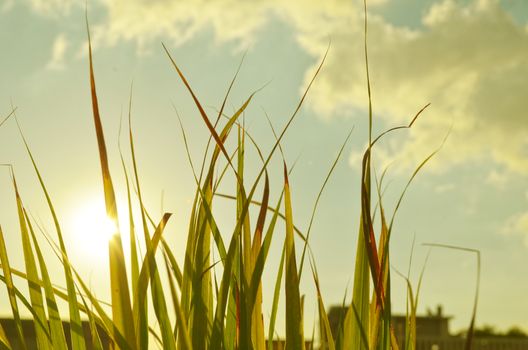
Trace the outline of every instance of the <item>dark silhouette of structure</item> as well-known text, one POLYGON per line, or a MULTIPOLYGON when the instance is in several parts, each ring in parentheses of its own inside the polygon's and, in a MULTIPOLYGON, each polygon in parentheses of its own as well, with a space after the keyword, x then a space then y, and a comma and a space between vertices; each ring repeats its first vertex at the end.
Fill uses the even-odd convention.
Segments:
MULTIPOLYGON (((16 325, 14 319, 10 318, 0 318, 0 324, 4 330, 12 349, 23 349, 17 336, 16 325)), ((28 350, 38 350, 36 339, 35 325, 32 319, 23 319, 21 320, 24 339, 28 350)), ((82 322, 84 337, 86 341, 87 350, 93 350, 94 348, 92 341, 89 324, 87 321, 82 322)), ((110 349, 110 339, 106 332, 98 326, 97 327, 100 339, 104 350, 110 349)), ((63 321, 63 325, 65 337, 68 344, 69 349, 71 349, 70 328, 69 322, 63 321)))
MULTIPOLYGON (((416 316, 416 350, 464 350, 466 340, 465 336, 460 334, 456 335, 452 334, 449 329, 449 322, 452 317, 444 315, 441 305, 439 305, 434 313, 430 311, 425 315, 416 316)), ((473 350, 528 350, 528 337, 516 334, 499 336, 482 334, 476 333, 473 339, 473 350)), ((405 342, 405 335, 407 323, 407 317, 404 315, 392 315, 392 324, 400 349, 407 349, 405 342)), ((335 339, 339 329, 340 324, 344 318, 347 311, 347 307, 335 306, 329 309, 328 316, 332 333, 335 339)))

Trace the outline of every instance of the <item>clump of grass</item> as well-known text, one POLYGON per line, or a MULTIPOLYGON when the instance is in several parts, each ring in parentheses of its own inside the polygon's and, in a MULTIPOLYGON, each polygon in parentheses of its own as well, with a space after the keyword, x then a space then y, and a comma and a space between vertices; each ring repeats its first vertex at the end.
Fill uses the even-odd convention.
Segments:
MULTIPOLYGON (((59 219, 36 162, 25 139, 24 143, 52 215, 59 244, 49 244, 63 265, 67 292, 56 289, 53 285, 33 229, 32 219, 28 216, 17 186, 14 171, 11 172, 16 199, 26 272, 13 271, 10 266, 3 233, 0 228, 0 260, 13 316, 16 322, 20 349, 26 349, 20 318, 18 302, 22 302, 33 316, 39 349, 85 349, 89 347, 102 350, 101 331, 109 336, 112 349, 146 349, 154 346, 154 342, 166 349, 240 349, 271 350, 274 337, 281 283, 284 278, 286 317, 286 350, 305 349, 306 336, 303 321, 304 299, 301 294, 299 283, 307 253, 317 297, 321 349, 397 349, 398 345, 391 324, 389 244, 395 216, 408 186, 435 151, 418 166, 402 194, 390 219, 386 215, 381 196, 381 180, 373 186, 371 160, 374 147, 379 140, 392 131, 412 127, 424 108, 406 125, 391 129, 376 137, 372 135, 373 120, 366 35, 367 23, 365 1, 365 58, 368 95, 369 143, 363 155, 361 178, 361 203, 352 298, 337 336, 332 334, 320 288, 320 281, 308 242, 311 225, 305 235, 296 228, 293 215, 288 166, 283 159, 284 180, 281 195, 275 203, 270 203, 269 162, 281 147, 281 141, 298 114, 312 84, 322 68, 326 54, 285 126, 276 136, 276 140, 268 155, 263 153, 239 120, 254 96, 254 91, 232 115, 225 115, 224 108, 238 71, 230 84, 220 109, 213 120, 205 111, 182 71, 167 48, 163 47, 177 75, 186 88, 210 134, 200 169, 196 171, 187 149, 196 187, 189 223, 184 261, 179 263, 162 235, 172 213, 165 213, 157 224, 146 210, 143 201, 129 113, 129 143, 133 172, 129 174, 122 155, 129 211, 131 259, 127 265, 124 257, 114 188, 109 167, 102 121, 100 114, 93 67, 91 43, 89 39, 89 72, 94 123, 97 138, 107 216, 115 222, 116 231, 109 242, 109 262, 112 316, 108 315, 102 302, 98 300, 69 261, 67 249, 64 243, 59 219), (277 228, 277 220, 285 221, 285 240, 271 304, 271 315, 266 332, 262 309, 262 275, 277 228), (225 241, 211 209, 216 196, 231 198, 236 204, 235 228, 225 241), (245 150, 248 144, 256 149, 262 164, 250 186, 245 175, 245 150), (65 300, 69 306, 69 319, 71 326, 70 345, 66 340, 56 299, 65 300), (235 195, 224 195, 217 192, 219 185, 230 174, 236 181, 235 195), (13 283, 13 274, 23 277, 28 283, 30 298, 29 302, 13 283), (136 227, 142 228, 146 254, 140 255, 136 246, 136 227), (85 338, 82 328, 81 314, 89 320, 90 339, 85 338), (237 141, 235 151, 226 149, 226 140, 235 133, 237 141), (374 229, 373 195, 380 224, 378 235, 374 229), (132 214, 134 203, 140 207, 141 223, 136 223, 132 214), (161 270, 157 258, 163 255, 166 283, 162 283, 161 270), (254 205, 258 214, 256 222, 251 222, 249 213, 254 205), (222 271, 219 280, 212 274, 217 263, 222 271), (297 262, 298 242, 303 244, 301 259, 297 262), (211 261, 213 250, 220 254, 217 262, 211 261), (154 309, 155 320, 149 320, 149 306, 154 309), (216 171, 221 163, 226 164, 221 171, 216 171), (136 188, 137 197, 133 196, 131 188, 136 188), (155 321, 157 329, 151 327, 155 321)), ((417 309, 410 289, 411 307, 408 345, 415 339, 414 316, 417 309)), ((349 134, 330 169, 315 203, 312 219, 322 192, 345 147, 349 134)), ((0 326, 0 347, 11 348, 9 342, 0 326)), ((187 137, 182 126, 183 140, 187 148, 187 137)))

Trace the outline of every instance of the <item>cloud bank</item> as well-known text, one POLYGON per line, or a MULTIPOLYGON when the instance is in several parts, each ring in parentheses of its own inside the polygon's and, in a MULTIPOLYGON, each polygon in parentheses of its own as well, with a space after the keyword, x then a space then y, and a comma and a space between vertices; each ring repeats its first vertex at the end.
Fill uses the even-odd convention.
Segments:
MULTIPOLYGON (((466 162, 489 162, 504 172, 528 175, 528 115, 525 95, 528 88, 528 29, 517 22, 501 7, 499 0, 474 0, 467 4, 452 0, 439 0, 423 15, 421 28, 414 29, 393 25, 381 16, 369 15, 369 54, 374 101, 375 116, 387 126, 405 123, 427 102, 432 104, 405 141, 394 140, 381 151, 381 158, 386 161, 396 159, 399 166, 415 164, 438 145, 452 125, 451 135, 435 163, 444 168, 466 162)), ((264 30, 271 18, 282 20, 289 25, 302 48, 315 57, 320 57, 327 47, 328 39, 332 40, 331 52, 323 72, 314 86, 308 104, 324 118, 355 116, 366 109, 365 72, 363 53, 363 14, 362 1, 329 0, 323 2, 316 0, 256 0, 250 1, 228 0, 193 0, 183 1, 161 0, 99 0, 92 6, 103 10, 103 19, 91 26, 98 45, 114 45, 123 41, 133 41, 144 51, 161 37, 168 38, 176 45, 186 42, 203 30, 212 30, 217 41, 237 41, 246 46, 253 41, 258 30, 264 30)), ((65 13, 73 6, 74 0, 28 0, 36 11, 65 13)), ((390 0, 368 1, 371 9, 390 0)), ((313 71, 312 66, 305 75, 308 81, 313 71)))
MULTIPOLYGON (((370 46, 369 55, 373 88, 375 113, 390 125, 404 124, 427 102, 433 103, 416 125, 407 141, 402 144, 393 144, 385 153, 387 159, 400 159, 399 165, 412 161, 417 162, 428 152, 436 148, 452 124, 453 128, 450 138, 439 156, 444 166, 471 161, 490 161, 510 172, 528 174, 528 104, 525 97, 528 85, 528 31, 522 26, 517 24, 499 5, 498 1, 476 1, 464 7, 451 0, 446 0, 434 5, 423 19, 424 29, 412 31, 392 26, 379 17, 370 22, 369 42, 370 46)), ((311 101, 314 108, 323 115, 331 117, 351 109, 364 109, 366 99, 364 62, 361 58, 362 44, 358 32, 344 26, 334 34, 334 51, 326 68, 326 72, 315 86, 311 101)), ((313 44, 308 47, 312 52, 321 51, 325 43, 313 44)))

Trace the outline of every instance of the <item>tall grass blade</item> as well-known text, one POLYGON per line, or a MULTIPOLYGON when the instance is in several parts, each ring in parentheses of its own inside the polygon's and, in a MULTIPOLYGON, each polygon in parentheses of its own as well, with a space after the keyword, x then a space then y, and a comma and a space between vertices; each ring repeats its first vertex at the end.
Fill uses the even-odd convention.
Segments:
MULTIPOLYGON (((176 340, 179 334, 179 338, 183 339, 181 347, 178 347, 178 349, 192 349, 192 345, 189 333, 187 326, 187 321, 184 317, 181 308, 180 301, 177 295, 176 288, 174 283, 173 274, 175 274, 173 267, 166 249, 164 247, 164 260, 167 272, 173 305, 176 317, 176 323, 174 329, 174 336, 176 340)), ((161 242, 164 244, 166 243, 163 241, 161 242)))
MULTIPOLYGON (((152 299, 156 317, 159 321, 162 333, 162 342, 166 348, 171 349, 175 346, 174 338, 169 321, 167 308, 160 277, 155 259, 152 258, 147 268, 151 269, 150 275, 152 283, 151 288, 152 299)), ((138 198, 141 209, 141 216, 143 227, 144 236, 146 247, 151 244, 146 217, 148 216, 146 212, 142 196, 135 151, 131 120, 132 98, 132 93, 131 91, 129 102, 129 112, 128 116, 129 126, 129 140, 134 174, 138 198)), ((134 314, 137 333, 137 340, 140 349, 148 347, 148 315, 147 311, 148 299, 145 298, 138 301, 134 300, 134 314)))
POLYGON ((86 21, 88 36, 89 62, 89 69, 91 93, 93 114, 99 152, 103 182, 104 191, 107 216, 113 221, 116 227, 116 231, 109 241, 109 256, 112 309, 113 321, 116 329, 123 333, 130 345, 135 348, 136 340, 131 306, 130 295, 121 237, 119 230, 117 207, 114 190, 110 173, 102 123, 100 116, 94 76, 91 40, 88 25, 88 20, 86 15, 86 21))
POLYGON ((44 304, 41 287, 37 282, 39 278, 38 272, 29 236, 28 228, 26 222, 23 205, 21 200, 13 170, 11 169, 12 180, 16 198, 17 209, 22 240, 24 259, 31 304, 34 311, 38 319, 34 321, 35 332, 37 345, 40 350, 51 349, 51 340, 48 327, 41 328, 40 324, 44 324, 47 323, 46 315, 44 309, 44 304))
POLYGON ((163 249, 163 251, 168 260, 169 265, 168 266, 174 275, 178 284, 178 287, 181 288, 182 282, 182 273, 180 268, 173 253, 172 252, 163 237, 162 236, 162 241, 161 241, 163 249))
MULTIPOLYGON (((132 160, 132 166, 137 194, 140 208, 141 219, 145 245, 149 246, 151 241, 143 201, 136 158, 132 128, 131 110, 132 108, 132 90, 130 93, 129 106, 128 123, 129 127, 128 131, 130 152, 132 160)), ((136 334, 139 349, 147 348, 149 340, 148 319, 148 296, 146 296, 142 301, 134 300, 133 301, 134 308, 133 309, 136 334)), ((137 292, 139 277, 136 278, 133 289, 134 297, 138 295, 137 292)), ((154 284, 158 280, 154 277, 154 284)), ((156 271, 154 275, 158 275, 156 271)), ((133 220, 131 216, 131 223, 133 220)))
POLYGON ((83 334, 79 308, 74 282, 71 265, 70 265, 62 233, 62 230, 53 203, 50 196, 32 153, 19 125, 17 121, 18 128, 36 174, 41 188, 45 196, 48 207, 52 216, 60 247, 61 260, 63 264, 67 290, 70 321, 70 325, 71 343, 73 348, 81 350, 85 350, 86 347, 83 334))
POLYGON ((93 349, 94 350, 103 350, 103 348, 101 340, 98 331, 93 312, 90 309, 84 297, 80 291, 79 289, 79 295, 84 306, 84 309, 87 316, 88 316, 90 333, 93 349))
POLYGON ((312 272, 317 294, 317 299, 319 319, 320 343, 320 350, 334 350, 336 349, 330 326, 329 320, 324 305, 321 292, 318 274, 314 262, 310 260, 312 272))
MULTIPOLYGON (((257 256, 251 278, 249 292, 249 306, 251 311, 253 305, 257 299, 257 295, 260 288, 260 282, 262 278, 262 274, 264 269, 267 257, 272 240, 275 229, 276 224, 279 214, 279 209, 283 199, 284 191, 279 198, 276 208, 272 217, 265 236, 260 249, 257 256)), ((262 205, 261 208, 265 208, 262 205)))
MULTIPOLYGON (((131 269, 131 273, 132 289, 134 292, 137 288, 137 283, 139 275, 138 251, 137 247, 136 238, 136 234, 132 203, 131 188, 128 172, 125 163, 123 153, 121 147, 121 137, 120 139, 121 131, 121 118, 120 122, 119 129, 118 147, 125 180, 127 196, 128 211, 129 221, 129 235, 130 249, 131 269)), ((129 123, 130 121, 130 114, 132 97, 130 97, 129 106, 129 123)))
MULTIPOLYGON (((124 336, 116 329, 111 318, 106 313, 102 305, 109 306, 111 307, 111 304, 99 300, 93 295, 91 291, 81 278, 79 274, 71 264, 67 257, 57 245, 43 232, 46 239, 59 260, 64 266, 68 266, 69 270, 74 274, 83 292, 85 297, 89 299, 92 306, 96 311, 99 317, 95 319, 98 324, 103 327, 108 336, 116 343, 117 348, 125 350, 132 350, 124 336)), ((53 287, 53 291, 55 295, 71 304, 71 299, 68 294, 65 294, 57 288, 53 287)), ((86 312, 90 312, 90 310, 85 309, 81 302, 76 304, 77 309, 86 312)), ((13 272, 22 277, 26 278, 25 274, 21 272, 13 270, 13 272)), ((84 340, 84 333, 81 334, 84 340)), ((74 288, 77 288, 74 283, 74 288)))
MULTIPOLYGON (((138 287, 137 294, 134 299, 138 303, 134 305, 134 309, 140 307, 139 303, 140 303, 145 299, 148 286, 149 280, 153 280, 153 273, 158 270, 155 261, 155 254, 165 227, 172 214, 166 212, 163 216, 155 231, 151 241, 151 244, 147 246, 147 251, 141 267, 138 283, 138 287)), ((155 309, 162 333, 163 345, 166 349, 175 349, 175 342, 172 329, 169 322, 164 296, 160 293, 164 292, 152 286, 154 290, 153 299, 155 309), (166 319, 162 320, 159 319, 163 314, 166 319)), ((142 320, 140 319, 136 319, 136 324, 142 320)))
POLYGON ((353 127, 348 134, 339 151, 323 183, 318 194, 313 208, 308 227, 301 257, 300 265, 299 270, 299 279, 302 274, 304 260, 306 252, 308 245, 308 241, 315 216, 320 199, 325 188, 335 168, 338 163, 344 149, 352 133, 353 127))
POLYGON ((273 299, 271 307, 271 313, 269 325, 268 336, 268 345, 267 350, 273 350, 273 342, 275 331, 275 326, 279 303, 280 297, 280 291, 281 285, 285 262, 286 246, 282 250, 281 258, 279 264, 279 270, 278 270, 275 284, 274 291, 273 299))
POLYGON ((285 202, 286 232, 285 247, 286 251, 285 256, 286 273, 285 278, 286 306, 286 350, 298 350, 305 349, 303 330, 303 315, 301 307, 301 301, 299 289, 299 280, 296 261, 293 228, 293 219, 290 189, 286 165, 284 163, 284 184, 285 202))
POLYGON ((48 270, 37 240, 32 225, 26 212, 24 209, 24 214, 31 236, 39 264, 42 277, 43 284, 46 300, 47 309, 49 325, 53 347, 55 350, 65 350, 68 348, 60 315, 55 296, 55 292, 49 276, 48 270))

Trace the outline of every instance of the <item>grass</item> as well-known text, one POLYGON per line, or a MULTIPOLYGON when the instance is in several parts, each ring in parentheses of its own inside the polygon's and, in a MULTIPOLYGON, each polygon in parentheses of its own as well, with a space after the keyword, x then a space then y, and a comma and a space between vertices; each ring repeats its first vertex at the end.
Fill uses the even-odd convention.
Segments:
MULTIPOLYGON (((297 229, 293 215, 289 176, 291 170, 283 159, 283 189, 277 202, 271 203, 268 176, 270 160, 282 153, 281 142, 296 117, 313 83, 323 66, 326 54, 286 125, 277 135, 269 154, 264 154, 240 121, 255 92, 231 115, 226 115, 224 108, 236 76, 231 83, 221 107, 213 120, 206 112, 167 47, 163 48, 178 77, 186 88, 210 134, 200 169, 196 169, 187 150, 196 186, 191 212, 184 261, 179 263, 162 235, 172 213, 166 213, 156 223, 144 206, 136 161, 133 134, 129 119, 129 149, 132 159, 132 173, 128 173, 122 156, 129 210, 131 261, 125 261, 117 211, 115 192, 109 166, 92 62, 92 48, 89 40, 89 70, 94 126, 96 131, 107 216, 114 221, 117 230, 109 242, 109 264, 111 295, 111 316, 106 311, 105 304, 98 300, 70 262, 63 238, 60 222, 37 164, 25 139, 26 148, 55 224, 55 239, 50 239, 50 246, 63 266, 67 293, 54 287, 33 228, 34 223, 27 214, 17 186, 15 174, 11 168, 25 264, 25 272, 11 270, 3 233, 0 228, 0 258, 3 281, 7 289, 20 347, 26 348, 18 303, 23 303, 33 317, 39 349, 68 349, 61 321, 63 316, 57 306, 57 299, 66 300, 71 328, 71 348, 87 349, 81 319, 88 318, 91 341, 95 349, 103 349, 99 329, 108 334, 115 349, 148 349, 159 345, 165 349, 272 349, 272 344, 265 339, 275 339, 275 328, 281 285, 284 279, 286 326, 286 350, 305 349, 305 340, 309 337, 303 323, 304 300, 299 281, 307 259, 316 291, 321 349, 399 349, 392 326, 390 301, 391 279, 389 245, 395 217, 407 188, 420 170, 434 156, 436 150, 420 164, 412 175, 391 216, 387 217, 381 194, 383 178, 373 180, 371 158, 377 141, 394 130, 411 128, 425 107, 407 125, 396 127, 376 137, 371 134, 373 122, 367 47, 367 19, 365 14, 365 56, 368 96, 369 142, 362 159, 360 212, 352 297, 337 336, 332 335, 315 263, 309 248, 310 228, 320 197, 341 155, 350 134, 340 150, 318 195, 308 230, 305 235, 297 229), (278 220, 285 221, 285 239, 271 303, 271 314, 267 330, 263 318, 262 274, 266 265, 272 240, 276 238, 278 220), (225 242, 212 212, 213 200, 220 195, 236 202, 235 227, 225 242), (249 187, 245 175, 245 149, 249 146, 255 148, 263 164, 249 187), (230 176, 236 181, 236 194, 227 195, 217 192, 220 182, 230 176), (13 274, 23 277, 28 283, 29 301, 13 282, 13 274), (140 256, 136 243, 138 231, 143 233, 146 252, 140 256), (225 143, 229 137, 236 138, 236 150, 228 150, 225 143), (140 207, 141 222, 137 223, 132 214, 134 206, 140 207), (257 221, 252 223, 249 214, 255 208, 257 221), (219 261, 212 261, 213 250, 219 254, 219 261), (149 308, 153 308, 155 320, 149 319, 149 308), (221 268, 221 276, 214 275, 216 265, 221 268), (380 229, 374 230, 377 213, 380 229)), ((415 318, 417 297, 408 281, 410 307, 406 347, 413 350, 416 337, 415 318)), ((0 328, 0 348, 12 348, 4 332, 0 328)), ((15 108, 0 125, 15 115, 15 108)), ((182 126, 182 136, 187 148, 187 137, 182 126)))

